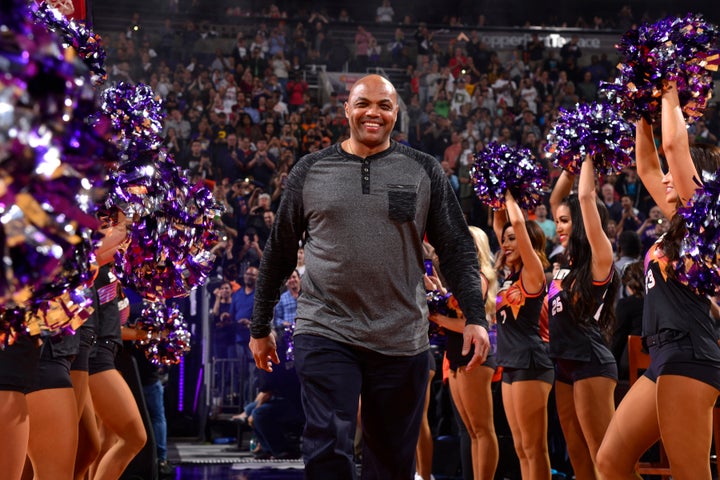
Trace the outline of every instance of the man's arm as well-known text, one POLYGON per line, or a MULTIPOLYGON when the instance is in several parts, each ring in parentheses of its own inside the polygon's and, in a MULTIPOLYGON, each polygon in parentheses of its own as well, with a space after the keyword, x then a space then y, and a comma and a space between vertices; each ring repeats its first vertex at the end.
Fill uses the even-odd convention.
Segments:
POLYGON ((297 263, 297 250, 306 228, 302 198, 302 189, 305 177, 310 165, 302 160, 292 170, 288 178, 286 188, 277 212, 276 221, 263 251, 255 293, 252 322, 250 328, 251 336, 250 345, 257 367, 267 371, 272 371, 272 363, 279 364, 272 325, 275 305, 279 297, 279 291, 286 278, 290 276, 297 263))
POLYGON ((485 314, 483 293, 475 244, 470 234, 459 204, 450 184, 441 167, 436 161, 428 164, 432 187, 430 209, 428 214, 427 231, 428 240, 436 250, 440 261, 440 269, 466 318, 463 334, 462 355, 468 354, 472 345, 475 354, 465 369, 470 370, 484 362, 489 351, 488 323, 485 314))

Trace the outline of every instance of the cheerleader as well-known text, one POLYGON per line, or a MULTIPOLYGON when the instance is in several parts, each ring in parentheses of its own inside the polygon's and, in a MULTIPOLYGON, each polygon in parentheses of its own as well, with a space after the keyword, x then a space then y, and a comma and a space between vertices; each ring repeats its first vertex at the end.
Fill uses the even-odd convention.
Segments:
POLYGON ((498 365, 503 367, 502 394, 504 408, 520 463, 522 479, 551 479, 551 470, 547 439, 548 420, 547 413, 548 398, 554 380, 553 365, 548 355, 547 332, 546 327, 543 335, 541 324, 541 314, 547 316, 545 268, 550 266, 544 252, 546 242, 544 233, 537 223, 525 220, 524 214, 509 191, 505 198, 506 209, 495 211, 494 222, 495 233, 501 246, 500 267, 509 269, 510 273, 503 283, 499 293, 497 306, 498 346, 497 357, 498 365))
POLYGON ((720 350, 717 326, 717 307, 712 300, 696 293, 676 278, 673 267, 679 260, 680 244, 687 232, 683 216, 677 214, 678 207, 688 204, 699 185, 702 171, 715 172, 720 166, 720 152, 717 146, 690 145, 675 82, 667 82, 663 90, 661 115, 662 145, 669 171, 663 173, 653 137, 652 127, 644 120, 638 121, 636 132, 636 152, 638 172, 642 181, 665 216, 671 218, 669 230, 647 252, 645 261, 646 291, 643 315, 643 339, 651 358, 651 366, 624 397, 610 426, 599 453, 599 469, 607 479, 636 479, 635 465, 639 458, 652 444, 662 438, 674 480, 711 479, 709 454, 712 440, 712 415, 720 387, 720 350))
POLYGON ((614 392, 618 377, 617 365, 608 344, 614 318, 614 299, 618 290, 619 281, 614 273, 612 246, 604 231, 609 215, 603 203, 597 201, 593 159, 587 155, 581 166, 577 196, 570 196, 561 202, 572 186, 574 179, 567 171, 563 171, 551 195, 551 205, 560 242, 564 248, 564 265, 555 269, 548 296, 550 343, 550 357, 555 361, 555 393, 559 418, 576 478, 582 480, 597 478, 596 455, 614 412, 614 392))
POLYGON ((40 351, 37 340, 21 334, 14 343, 0 350, 0 416, 2 423, 0 430, 0 463, 2 467, 3 477, 12 480, 21 478, 26 457, 30 428, 28 409, 25 392, 31 386, 38 364, 40 351))
MULTIPOLYGON (((94 411, 101 422, 103 437, 99 456, 93 468, 95 480, 117 480, 130 462, 143 447, 147 438, 142 419, 132 392, 115 365, 115 358, 122 344, 121 329, 121 317, 123 313, 129 314, 129 303, 122 295, 118 280, 113 272, 112 265, 108 263, 100 268, 95 283, 98 298, 97 339, 89 359, 89 385, 94 411)), ((125 217, 121 215, 116 225, 106 238, 111 237, 116 234, 124 239, 126 235, 125 217)), ((102 263, 107 260, 98 255, 98 262, 102 263)))
MULTIPOLYGON (((491 384, 496 365, 494 355, 488 353, 488 358, 481 366, 471 369, 466 368, 473 356, 473 347, 466 355, 462 355, 464 318, 452 318, 434 312, 429 319, 446 329, 447 341, 445 354, 450 366, 449 383, 452 399, 467 430, 471 441, 472 468, 475 479, 493 478, 498 463, 499 451, 493 420, 493 408, 491 384)), ((496 275, 490 261, 492 257, 487 236, 480 228, 469 227, 477 249, 480 268, 483 293, 488 318, 494 318, 497 287, 496 275)), ((438 278, 432 276, 427 287, 431 289, 443 289, 438 278)))

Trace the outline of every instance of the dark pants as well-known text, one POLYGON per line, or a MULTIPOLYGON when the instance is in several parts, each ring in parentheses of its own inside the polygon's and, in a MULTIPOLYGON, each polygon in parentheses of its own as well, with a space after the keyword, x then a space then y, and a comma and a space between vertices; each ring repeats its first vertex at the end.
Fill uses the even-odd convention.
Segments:
POLYGON ((300 405, 287 399, 273 395, 270 400, 252 410, 253 422, 253 429, 264 451, 276 457, 280 457, 299 453, 299 445, 297 441, 304 418, 300 405))
POLYGON ((425 391, 428 379, 428 357, 426 352, 410 357, 389 356, 312 335, 296 335, 295 340, 295 366, 302 385, 302 400, 306 418, 306 424, 303 436, 303 450, 306 479, 331 480, 351 480, 357 478, 353 456, 353 439, 356 426, 358 402, 362 396, 361 412, 363 440, 362 461, 362 480, 412 480, 414 472, 415 452, 423 410, 425 391))

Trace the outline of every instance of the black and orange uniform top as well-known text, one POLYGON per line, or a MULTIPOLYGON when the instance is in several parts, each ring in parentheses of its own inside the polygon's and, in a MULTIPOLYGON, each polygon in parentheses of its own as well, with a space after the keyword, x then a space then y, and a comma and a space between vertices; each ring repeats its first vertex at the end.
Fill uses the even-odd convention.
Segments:
POLYGON ((119 308, 121 299, 119 282, 110 264, 100 267, 94 285, 96 292, 96 302, 95 306, 97 314, 96 321, 96 334, 98 342, 113 343, 119 348, 122 344, 121 335, 121 313, 119 308))
POLYGON ((497 346, 497 361, 499 366, 518 369, 535 368, 552 368, 553 364, 549 357, 547 338, 543 338, 541 326, 541 318, 546 302, 547 295, 545 285, 539 292, 531 294, 526 291, 521 280, 521 271, 513 273, 505 279, 498 293, 497 299, 496 318, 498 327, 497 346))
POLYGON ((676 279, 668 276, 666 272, 667 260, 657 242, 647 252, 645 260, 646 293, 643 312, 643 337, 647 338, 666 331, 675 331, 688 336, 692 344, 695 359, 720 362, 720 353, 718 325, 710 313, 710 301, 676 279))
POLYGON ((568 298, 568 293, 562 289, 562 281, 571 270, 567 267, 562 267, 555 274, 549 288, 548 299, 550 343, 550 358, 555 359, 571 360, 587 362, 591 361, 593 353, 601 364, 615 363, 615 359, 605 340, 597 322, 604 307, 604 300, 608 291, 614 270, 613 268, 607 278, 600 282, 593 281, 592 290, 597 307, 593 318, 577 319, 572 317, 571 303, 577 300, 568 298))
MULTIPOLYGON (((468 354, 462 355, 462 350, 464 339, 463 334, 449 330, 445 330, 446 340, 445 351, 445 355, 449 363, 449 368, 454 371, 461 367, 467 366, 474 354, 474 345, 472 345, 468 354)), ((495 367, 493 359, 494 354, 489 351, 486 361, 483 365, 493 368, 495 367)), ((480 272, 481 277, 487 282, 487 278, 480 272)), ((487 296, 483 294, 483 301, 487 301, 487 296)))

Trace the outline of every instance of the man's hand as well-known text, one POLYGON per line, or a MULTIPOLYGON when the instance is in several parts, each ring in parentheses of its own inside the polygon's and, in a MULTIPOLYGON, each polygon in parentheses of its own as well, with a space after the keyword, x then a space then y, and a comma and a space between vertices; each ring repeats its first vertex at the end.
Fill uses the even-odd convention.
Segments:
POLYGON ((487 331, 484 327, 477 325, 466 325, 463 331, 463 342, 462 355, 466 355, 469 353, 471 345, 474 345, 474 355, 466 367, 466 371, 470 371, 476 366, 484 363, 490 350, 489 337, 487 331))
MULTIPOLYGON (((250 338, 249 347, 253 355, 257 367, 268 372, 273 372, 272 364, 278 364, 280 363, 276 348, 275 332, 271 332, 268 336, 261 338, 250 338)), ((485 332, 486 343, 487 341, 487 333, 485 332)))

